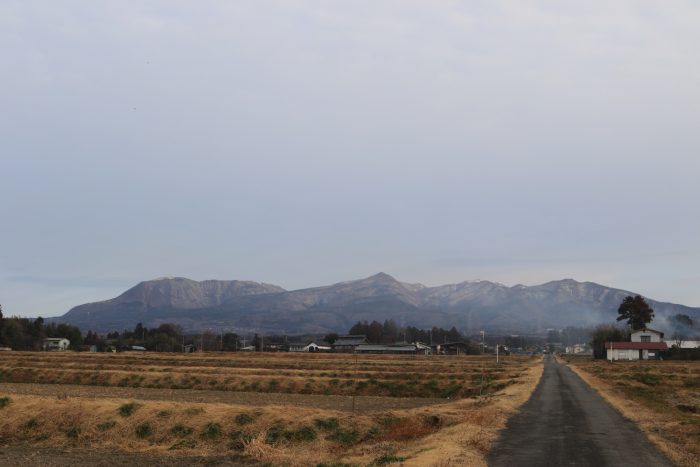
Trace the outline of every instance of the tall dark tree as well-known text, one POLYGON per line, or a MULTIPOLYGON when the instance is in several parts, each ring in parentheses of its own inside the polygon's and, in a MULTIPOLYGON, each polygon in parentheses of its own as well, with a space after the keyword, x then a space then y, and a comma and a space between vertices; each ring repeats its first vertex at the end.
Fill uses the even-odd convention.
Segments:
POLYGON ((618 310, 619 317, 618 315, 617 321, 627 320, 628 325, 634 330, 643 329, 654 317, 654 311, 639 294, 634 297, 627 296, 623 301, 618 310))

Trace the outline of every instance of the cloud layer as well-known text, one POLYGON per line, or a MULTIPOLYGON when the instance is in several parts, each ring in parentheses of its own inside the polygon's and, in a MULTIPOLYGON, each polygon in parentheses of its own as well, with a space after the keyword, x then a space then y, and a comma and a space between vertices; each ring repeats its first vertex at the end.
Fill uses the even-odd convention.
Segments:
POLYGON ((694 2, 430 2, 426 1, 318 2, 313 1, 91 2, 8 1, 0 5, 0 106, 0 219, 0 300, 6 313, 53 315, 86 301, 108 298, 138 281, 162 275, 263 280, 292 288, 365 276, 383 270, 403 280, 433 284, 476 278, 531 284, 562 277, 597 281, 664 299, 698 306, 699 227, 700 122, 700 7, 694 2))

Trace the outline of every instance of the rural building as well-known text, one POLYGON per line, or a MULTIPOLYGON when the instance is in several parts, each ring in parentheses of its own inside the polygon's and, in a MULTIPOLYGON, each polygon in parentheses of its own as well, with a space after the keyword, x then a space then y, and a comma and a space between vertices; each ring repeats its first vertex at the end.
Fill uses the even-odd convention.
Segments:
POLYGON ((589 345, 584 343, 585 344, 575 344, 571 346, 567 346, 565 350, 567 354, 578 354, 576 355, 585 354, 592 354, 592 350, 589 345))
POLYGON ((318 343, 313 341, 306 343, 290 343, 288 346, 288 350, 291 352, 327 352, 331 350, 331 346, 324 342, 318 343))
POLYGON ((63 338, 45 338, 42 342, 42 349, 45 351, 64 351, 69 349, 70 343, 69 339, 63 338))
POLYGON ((442 344, 435 344, 431 346, 434 354, 441 355, 465 355, 470 353, 470 344, 463 342, 449 342, 442 344))
POLYGON ((333 345, 333 349, 337 352, 354 352, 357 346, 362 344, 366 344, 368 343, 367 339, 365 335, 346 335, 344 336, 339 336, 336 340, 333 345))
POLYGON ((681 349, 689 349, 700 348, 700 339, 694 338, 696 339, 691 339, 687 340, 685 339, 681 339, 665 340, 665 342, 669 348, 674 347, 674 346, 681 349))
POLYGON ((607 359, 611 361, 618 360, 639 360, 658 359, 660 356, 660 351, 669 349, 663 339, 664 333, 648 328, 644 328, 631 333, 630 342, 606 342, 605 344, 607 359))
POLYGON ((664 333, 662 332, 647 328, 645 328, 632 332, 630 339, 631 342, 663 342, 664 333))
POLYGON ((78 347, 78 351, 83 352, 97 352, 97 346, 95 345, 81 345, 78 347))
POLYGON ((417 343, 397 343, 395 344, 384 345, 376 344, 360 344, 355 348, 355 352, 359 353, 374 354, 426 354, 426 348, 429 352, 430 347, 417 343))

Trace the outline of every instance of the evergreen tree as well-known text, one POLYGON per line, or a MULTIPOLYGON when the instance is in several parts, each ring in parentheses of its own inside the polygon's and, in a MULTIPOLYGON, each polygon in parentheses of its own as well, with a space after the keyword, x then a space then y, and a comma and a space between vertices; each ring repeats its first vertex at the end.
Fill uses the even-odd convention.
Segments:
POLYGON ((654 311, 639 294, 634 297, 627 296, 623 301, 618 310, 619 317, 618 315, 617 321, 627 320, 627 324, 631 327, 632 330, 636 330, 644 328, 647 324, 651 322, 654 317, 654 311))

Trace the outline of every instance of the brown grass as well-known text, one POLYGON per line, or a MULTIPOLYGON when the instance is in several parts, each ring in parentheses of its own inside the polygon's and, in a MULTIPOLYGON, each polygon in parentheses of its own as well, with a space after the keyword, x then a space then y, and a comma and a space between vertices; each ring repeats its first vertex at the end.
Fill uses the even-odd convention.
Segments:
POLYGON ((625 416, 638 424, 652 442, 677 465, 688 467, 697 467, 700 463, 700 381, 700 362, 656 361, 618 362, 611 363, 603 360, 594 361, 589 358, 567 358, 570 367, 585 381, 594 388, 613 406, 625 416))
MULTIPOLYGON (((51 448, 68 446, 150 453, 161 456, 209 456, 235 454, 273 465, 312 465, 342 461, 365 466, 380 458, 391 459, 406 458, 406 465, 481 465, 486 451, 509 415, 530 395, 541 373, 541 365, 534 359, 512 358, 499 365, 484 357, 437 357, 363 356, 356 359, 350 355, 202 355, 193 357, 172 355, 116 356, 88 355, 82 362, 83 354, 15 354, 1 365, 3 381, 19 375, 31 381, 58 378, 74 382, 76 372, 85 371, 101 382, 127 372, 120 366, 125 365, 143 381, 165 375, 180 377, 204 374, 221 381, 226 378, 251 378, 250 373, 271 371, 280 386, 288 387, 289 380, 309 377, 337 386, 329 380, 358 380, 361 373, 382 382, 419 385, 434 378, 430 386, 441 388, 460 386, 444 404, 393 410, 355 413, 311 406, 273 405, 252 406, 220 403, 90 397, 90 391, 79 393, 63 391, 61 383, 54 383, 54 397, 9 393, 10 403, 0 410, 0 444, 28 443, 33 446, 51 448), (485 377, 484 397, 462 397, 464 387, 473 387, 483 373, 485 377), (138 402, 130 415, 121 416, 118 409, 129 402, 138 402), (85 362, 86 370, 76 369, 85 362)), ((171 397, 182 389, 167 389, 171 397)), ((225 387, 206 388, 227 393, 225 387)), ((384 399, 390 401, 402 396, 395 394, 384 399)))
POLYGON ((489 357, 445 357, 363 355, 356 359, 353 355, 334 354, 244 353, 195 354, 87 354, 65 353, 13 353, 0 361, 0 382, 68 384, 166 389, 184 389, 332 395, 362 395, 369 396, 455 398, 476 396, 480 393, 482 377, 487 381, 486 392, 501 389, 517 379, 517 370, 522 358, 513 357, 497 367, 489 357))

